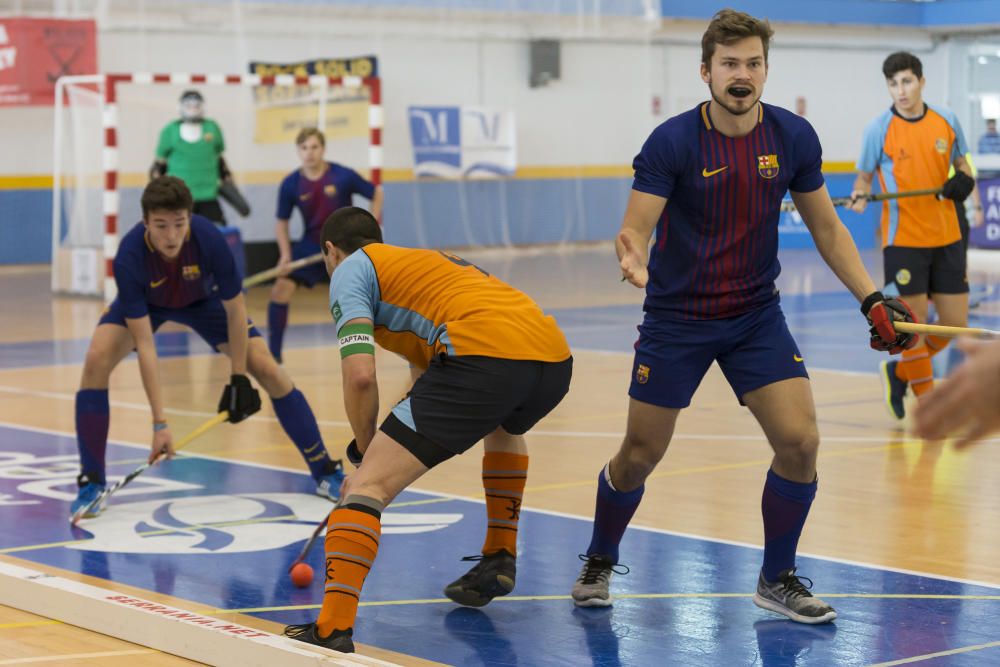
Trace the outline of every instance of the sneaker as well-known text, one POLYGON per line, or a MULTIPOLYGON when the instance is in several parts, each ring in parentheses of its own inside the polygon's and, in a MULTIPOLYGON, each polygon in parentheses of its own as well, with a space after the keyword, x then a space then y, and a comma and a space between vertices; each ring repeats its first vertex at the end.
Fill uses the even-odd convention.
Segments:
POLYGON ((316 495, 330 500, 336 503, 339 499, 341 486, 345 478, 345 475, 341 459, 332 460, 328 468, 328 473, 316 478, 316 495))
POLYGON ((320 636, 316 623, 305 623, 307 624, 290 625, 286 626, 283 632, 284 636, 300 641, 344 653, 354 653, 355 649, 352 638, 353 629, 331 631, 330 635, 324 638, 320 636))
POLYGON ((758 607, 779 613, 797 622, 809 624, 827 623, 837 618, 837 614, 833 608, 809 592, 813 582, 807 578, 795 575, 795 567, 779 573, 777 582, 771 583, 766 581, 761 573, 758 580, 757 588, 753 601, 758 607), (808 581, 808 586, 802 584, 803 580, 808 581))
MULTIPOLYGON (((106 488, 106 484, 94 481, 85 473, 79 475, 77 479, 78 489, 78 494, 76 500, 71 504, 70 511, 71 517, 75 515, 79 510, 87 506, 95 500, 106 488)), ((103 509, 103 502, 99 505, 92 508, 81 517, 83 518, 92 518, 98 516, 103 509)))
POLYGON ((479 561, 464 575, 444 588, 444 594, 452 600, 462 605, 472 607, 483 607, 495 597, 506 595, 512 591, 515 585, 516 571, 516 558, 503 549, 494 554, 463 557, 462 561, 479 561))
POLYGON ((605 607, 613 605, 609 590, 612 574, 628 574, 629 568, 622 565, 617 565, 608 558, 604 556, 596 554, 588 556, 580 553, 579 558, 585 562, 580 574, 572 589, 572 597, 575 605, 581 607, 605 607), (618 566, 622 569, 614 569, 618 566))
POLYGON ((880 366, 880 376, 885 394, 886 405, 890 415, 897 420, 901 420, 905 417, 904 399, 907 389, 907 382, 898 378, 896 370, 899 361, 881 361, 880 366))

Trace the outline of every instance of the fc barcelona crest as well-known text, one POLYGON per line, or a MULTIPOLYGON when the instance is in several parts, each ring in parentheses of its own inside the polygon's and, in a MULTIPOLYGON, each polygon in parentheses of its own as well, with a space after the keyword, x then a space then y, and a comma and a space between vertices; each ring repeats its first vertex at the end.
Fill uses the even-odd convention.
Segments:
POLYGON ((778 156, 775 154, 770 154, 766 155, 760 155, 757 157, 758 161, 758 171, 761 177, 767 179, 771 179, 777 176, 779 172, 778 156))
POLYGON ((640 364, 636 371, 636 379, 637 383, 641 384, 645 384, 648 382, 650 369, 647 366, 640 364))
POLYGON ((332 184, 327 184, 324 188, 324 193, 327 197, 331 197, 335 196, 337 192, 337 188, 332 184))
POLYGON ((182 267, 182 278, 185 280, 198 280, 201 276, 200 269, 199 265, 186 265, 182 267))

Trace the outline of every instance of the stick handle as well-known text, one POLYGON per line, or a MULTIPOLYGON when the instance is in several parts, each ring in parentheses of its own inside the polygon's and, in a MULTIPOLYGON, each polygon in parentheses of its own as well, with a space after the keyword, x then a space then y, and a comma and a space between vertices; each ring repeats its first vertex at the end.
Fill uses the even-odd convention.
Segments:
MULTIPOLYGON (((869 193, 864 198, 871 202, 877 202, 911 197, 924 196, 936 196, 941 194, 941 188, 931 188, 927 189, 922 189, 898 192, 885 192, 873 194, 869 193)), ((848 206, 851 202, 851 197, 846 196, 844 197, 835 197, 831 200, 834 206, 848 206)), ((781 210, 785 212, 796 210, 794 202, 790 200, 782 201, 781 210)))
POLYGON ((936 325, 896 321, 892 323, 895 329, 901 332, 918 334, 933 335, 950 338, 963 336, 967 336, 984 339, 989 339, 1000 338, 1000 331, 996 331, 979 328, 972 328, 936 325))
MULTIPOLYGON (((84 514, 96 507, 98 507, 112 495, 133 480, 151 466, 150 462, 145 462, 113 485, 107 488, 90 503, 79 509, 72 516, 70 520, 71 525, 75 527, 84 514)), ((212 428, 226 421, 229 415, 228 411, 224 411, 217 414, 177 441, 174 445, 175 451, 179 450, 212 428)), ((154 463, 160 461, 158 456, 154 463)))
MULTIPOLYGON (((280 276, 282 272, 277 266, 246 278, 243 282, 243 287, 248 288, 271 280, 280 276)), ((288 266, 288 271, 293 271, 321 262, 323 258, 322 252, 291 262, 288 266)))
POLYGON ((289 573, 298 564, 304 562, 311 548, 325 527, 327 526, 330 516, 334 510, 331 510, 321 522, 317 524, 312 534, 305 544, 297 557, 288 568, 289 573))

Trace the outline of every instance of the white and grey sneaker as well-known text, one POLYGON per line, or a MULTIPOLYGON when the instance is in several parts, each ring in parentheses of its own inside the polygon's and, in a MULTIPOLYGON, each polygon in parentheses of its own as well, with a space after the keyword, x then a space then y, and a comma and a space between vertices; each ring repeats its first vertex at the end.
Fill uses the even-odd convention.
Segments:
POLYGON ((832 607, 810 593, 813 582, 807 578, 795 576, 795 567, 779 573, 777 582, 769 582, 765 580, 762 573, 759 576, 756 592, 752 600, 757 606, 783 615, 794 621, 807 624, 816 624, 827 623, 837 618, 837 614, 832 607), (802 583, 803 580, 808 581, 808 586, 802 583))
POLYGON ((572 589, 572 597, 575 605, 581 607, 604 607, 613 605, 609 590, 612 573, 627 574, 630 570, 625 566, 618 566, 606 557, 598 554, 588 556, 582 554, 578 557, 585 562, 580 574, 572 589), (622 569, 614 569, 618 567, 622 569))

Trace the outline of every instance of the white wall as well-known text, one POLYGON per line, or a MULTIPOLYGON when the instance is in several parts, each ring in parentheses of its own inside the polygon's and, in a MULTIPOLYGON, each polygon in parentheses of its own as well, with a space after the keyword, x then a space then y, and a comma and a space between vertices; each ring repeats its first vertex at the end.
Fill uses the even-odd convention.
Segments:
MULTIPOLYGON (((243 32, 218 32, 232 23, 201 14, 145 16, 143 21, 122 18, 101 27, 99 60, 104 71, 244 71, 247 59, 283 61, 374 53, 379 57, 384 89, 386 167, 409 167, 412 161, 406 112, 407 105, 476 103, 517 112, 520 161, 526 165, 600 165, 629 163, 650 130, 663 118, 687 109, 708 95, 699 75, 700 37, 705 25, 699 22, 665 23, 649 41, 642 25, 636 25, 633 38, 618 30, 603 40, 584 32, 562 34, 562 78, 543 88, 528 87, 528 38, 546 36, 527 20, 478 27, 436 23, 411 17, 374 21, 357 10, 346 18, 288 6, 280 15, 243 16, 243 32), (653 94, 663 98, 663 117, 655 118, 650 111, 653 94), (308 12, 306 22, 291 12, 308 12)), ((946 104, 949 83, 947 49, 936 46, 925 32, 898 30, 880 31, 866 28, 777 25, 764 101, 791 108, 800 94, 808 100, 807 116, 819 132, 828 161, 854 161, 864 125, 890 103, 879 67, 889 51, 907 47, 924 60, 928 101, 946 104)), ((0 109, 0 174, 46 174, 51 170, 51 109, 0 109)))

